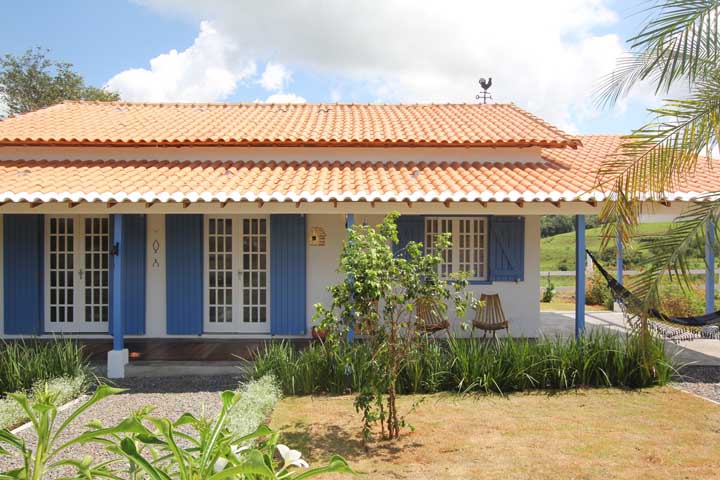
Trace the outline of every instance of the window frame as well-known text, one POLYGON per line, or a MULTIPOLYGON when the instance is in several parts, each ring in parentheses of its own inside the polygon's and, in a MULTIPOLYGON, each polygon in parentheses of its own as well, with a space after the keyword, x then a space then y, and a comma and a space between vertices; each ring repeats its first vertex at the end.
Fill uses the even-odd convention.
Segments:
POLYGON ((488 216, 457 215, 453 216, 431 215, 425 215, 423 227, 424 250, 427 255, 433 248, 428 244, 429 226, 431 221, 447 221, 451 222, 452 229, 451 234, 451 272, 456 272, 461 271, 460 266, 460 222, 464 220, 479 221, 482 226, 482 237, 481 241, 482 255, 480 259, 483 269, 482 275, 470 277, 468 280, 472 284, 491 284, 489 260, 490 261, 489 245, 490 227, 490 220, 488 216))

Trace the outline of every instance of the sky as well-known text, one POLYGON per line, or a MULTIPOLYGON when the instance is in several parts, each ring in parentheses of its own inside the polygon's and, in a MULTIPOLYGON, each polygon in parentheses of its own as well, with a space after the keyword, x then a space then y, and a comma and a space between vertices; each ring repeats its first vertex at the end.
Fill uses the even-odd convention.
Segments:
POLYGON ((573 133, 627 133, 647 120, 646 109, 660 103, 649 87, 641 86, 612 108, 597 108, 591 96, 602 76, 611 72, 618 56, 627 50, 626 40, 636 33, 646 17, 647 0, 594 0, 442 0, 133 0, 27 0, 4 2, 0 19, 0 54, 19 54, 34 46, 48 48, 53 59, 70 62, 89 84, 108 87, 129 101, 236 102, 452 102, 475 103, 481 77, 493 77, 491 92, 494 102, 513 102, 559 127, 573 133))

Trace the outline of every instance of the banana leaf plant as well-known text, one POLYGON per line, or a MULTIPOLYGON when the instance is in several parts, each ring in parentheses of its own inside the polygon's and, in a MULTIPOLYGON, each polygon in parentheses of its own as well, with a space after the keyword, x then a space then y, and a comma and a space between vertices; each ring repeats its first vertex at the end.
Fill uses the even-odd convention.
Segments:
MULTIPOLYGON (((29 419, 37 439, 37 444, 33 447, 28 446, 23 438, 5 429, 0 430, 0 455, 10 455, 13 449, 21 456, 23 462, 22 466, 12 470, 0 473, 0 479, 42 480, 56 471, 66 471, 68 468, 76 472, 76 476, 67 478, 89 479, 98 478, 114 478, 109 462, 95 464, 92 458, 88 456, 80 460, 64 459, 61 454, 73 445, 84 443, 85 437, 81 435, 62 443, 60 435, 84 412, 101 400, 123 390, 103 385, 99 387, 91 397, 77 408, 62 423, 58 422, 57 395, 46 391, 38 393, 32 401, 24 393, 15 393, 8 395, 19 404, 29 419)), ((122 425, 122 430, 140 429, 145 428, 140 424, 131 425, 127 423, 122 425)))
MULTIPOLYGON (((215 419, 199 418, 189 413, 182 414, 175 422, 165 418, 151 416, 153 407, 145 407, 112 427, 107 427, 97 420, 87 425, 88 430, 65 442, 59 442, 59 436, 78 416, 101 399, 124 390, 101 386, 92 397, 71 414, 58 428, 54 428, 57 411, 52 398, 40 398, 32 403, 23 395, 14 396, 30 416, 39 444, 34 450, 27 447, 23 439, 5 430, 0 433, 0 443, 19 451, 25 461, 22 467, 0 474, 0 479, 41 479, 55 470, 73 471, 75 476, 62 476, 66 479, 125 479, 182 480, 259 479, 300 480, 328 473, 354 473, 342 457, 334 455, 328 465, 311 469, 300 453, 278 443, 279 435, 263 424, 250 435, 240 436, 232 434, 227 427, 229 416, 239 399, 239 393, 228 391, 221 393, 222 409, 215 419), (94 458, 87 456, 81 460, 61 459, 61 454, 71 445, 94 443, 104 445, 115 457, 102 463, 94 463, 94 458)), ((0 447, 0 455, 10 452, 0 447)))

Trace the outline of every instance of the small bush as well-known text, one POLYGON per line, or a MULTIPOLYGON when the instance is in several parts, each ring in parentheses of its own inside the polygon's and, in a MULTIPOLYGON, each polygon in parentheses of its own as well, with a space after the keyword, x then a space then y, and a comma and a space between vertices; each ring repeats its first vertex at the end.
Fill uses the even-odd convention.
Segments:
POLYGON ((0 343, 0 397, 8 392, 29 391, 38 381, 64 377, 87 377, 89 372, 88 358, 79 342, 64 338, 59 338, 51 341, 29 340, 22 340, 0 343))
POLYGON ((6 397, 4 398, 0 398, 0 429, 11 429, 23 423, 27 418, 26 414, 18 403, 11 398, 6 397))
POLYGON ((268 421, 282 393, 273 375, 266 375, 258 379, 242 384, 238 390, 241 396, 234 408, 229 412, 228 429, 234 434, 241 437, 251 434, 268 421))
POLYGON ((705 309, 704 298, 704 293, 695 288, 684 289, 677 285, 666 285, 662 287, 661 304, 661 310, 667 315, 674 317, 684 317, 703 314, 705 309))
POLYGON ((556 294, 556 291, 554 283, 552 283, 550 275, 547 275, 547 282, 542 294, 541 298, 541 302, 546 303, 552 302, 552 301, 556 294))
POLYGON ((614 299, 607 283, 600 273, 596 273, 586 282, 586 304, 591 305, 601 305, 608 309, 612 309, 613 307, 614 299))
MULTIPOLYGON (((35 383, 32 388, 29 396, 31 401, 44 395, 52 397, 55 404, 60 406, 78 397, 86 391, 88 384, 87 378, 83 375, 72 377, 63 377, 47 380, 42 380, 35 383)), ((5 428, 13 428, 21 424, 27 420, 27 416, 20 406, 14 399, 7 398, 0 398, 0 429, 5 428)))

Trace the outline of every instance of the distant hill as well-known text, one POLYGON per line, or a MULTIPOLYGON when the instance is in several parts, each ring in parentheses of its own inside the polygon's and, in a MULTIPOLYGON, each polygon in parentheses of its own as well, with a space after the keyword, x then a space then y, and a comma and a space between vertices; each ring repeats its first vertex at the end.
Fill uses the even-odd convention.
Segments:
MULTIPOLYGON (((575 271, 575 232, 568 232, 541 239, 541 271, 553 271, 560 270, 575 271)), ((587 246, 590 251, 600 253, 599 257, 603 263, 615 267, 615 241, 611 241, 606 252, 599 252, 602 231, 601 227, 586 229, 587 246)), ((662 223, 652 223, 639 225, 638 237, 635 241, 635 247, 641 241, 652 241, 653 236, 662 235, 670 225, 669 221, 662 223)), ((644 260, 636 247, 625 250, 625 269, 633 269, 644 260)), ((704 268, 703 251, 700 247, 696 246, 691 268, 704 268)), ((650 252, 645 252, 646 257, 650 252)))

